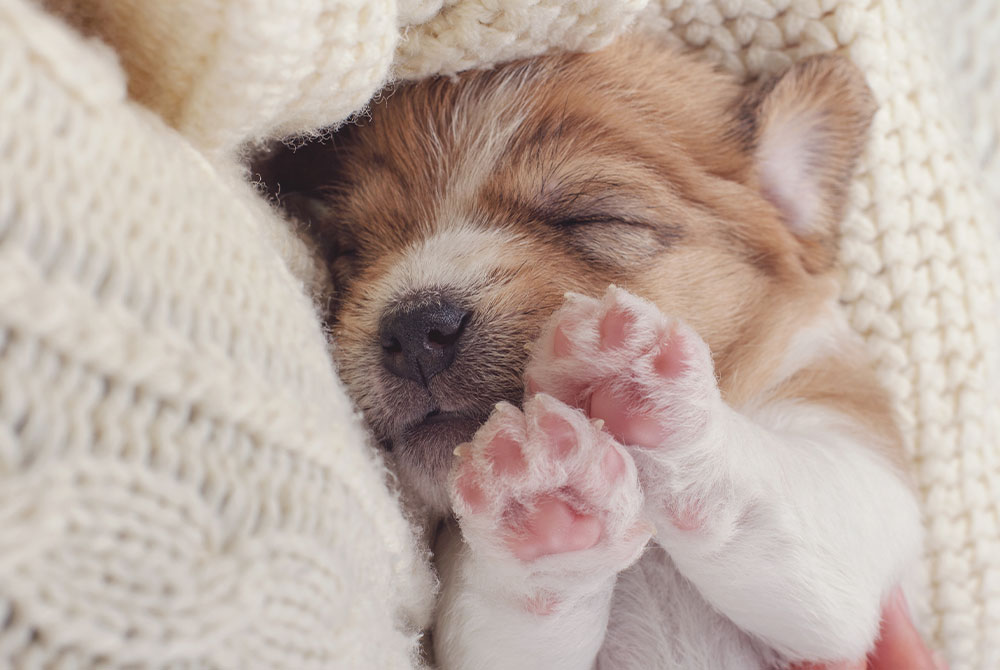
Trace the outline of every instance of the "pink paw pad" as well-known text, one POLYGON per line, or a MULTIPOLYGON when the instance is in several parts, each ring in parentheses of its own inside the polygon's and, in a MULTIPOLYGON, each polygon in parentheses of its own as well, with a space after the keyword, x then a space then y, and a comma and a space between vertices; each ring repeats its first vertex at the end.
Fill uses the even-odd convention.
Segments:
POLYGON ((564 358, 570 356, 573 352, 573 347, 572 343, 561 326, 557 326, 553 334, 553 354, 558 358, 564 358))
POLYGON ((503 475, 515 475, 525 471, 526 463, 519 443, 511 436, 501 432, 494 436, 487 448, 487 454, 495 473, 503 475))
POLYGON ((705 510, 703 504, 698 501, 686 501, 668 510, 667 515, 673 526, 682 531, 697 531, 701 529, 705 526, 705 510))
POLYGON ((640 402, 635 398, 623 397, 608 386, 602 386, 595 390, 591 397, 588 411, 590 416, 604 421, 606 430, 619 441, 624 444, 649 448, 655 448, 662 445, 668 434, 657 419, 637 413, 635 409, 640 402))
POLYGON ((468 510, 473 513, 479 513, 486 509, 487 503, 486 495, 477 479, 475 472, 470 468, 465 468, 458 476, 456 480, 456 486, 457 492, 468 510))
POLYGON ((569 456, 578 443, 577 435, 573 427, 565 420, 554 414, 543 414, 538 421, 538 426, 547 440, 555 456, 559 459, 563 459, 569 456))
POLYGON ((542 391, 542 389, 538 382, 531 376, 526 374, 525 377, 525 384, 527 392, 527 395, 534 395, 542 391))
POLYGON ((537 501, 534 508, 528 515, 520 532, 507 540, 507 544, 515 556, 525 561, 531 561, 543 556, 560 553, 579 551, 593 547, 599 540, 601 533, 601 523, 597 518, 579 513, 566 502, 553 496, 544 496, 537 501))
POLYGON ((530 613, 541 616, 548 616, 554 613, 562 602, 554 593, 543 590, 523 598, 522 603, 525 610, 530 613))
MULTIPOLYGON (((644 505, 636 471, 629 454, 582 412, 541 393, 526 400, 523 411, 502 402, 470 443, 458 449, 451 494, 463 533, 473 549, 514 559, 527 566, 542 557, 579 552, 595 552, 599 560, 588 569, 601 565, 621 569, 636 557, 649 536, 627 532, 635 526, 644 505)), ((568 558, 588 562, 589 558, 568 558)))
POLYGON ((605 431, 622 444, 645 449, 659 449, 692 444, 702 433, 711 409, 720 396, 708 347, 697 334, 681 322, 667 317, 653 304, 616 287, 610 287, 600 299, 569 294, 563 307, 554 316, 544 337, 557 344, 539 350, 529 363, 527 374, 533 389, 539 389, 584 410, 590 418, 603 420, 605 431), (557 359, 548 352, 558 348, 564 355, 557 359))
POLYGON ((609 445, 602 461, 602 468, 608 482, 612 484, 617 482, 626 472, 626 465, 624 459, 617 449, 609 445))
POLYGON ((619 306, 613 306, 605 315, 600 324, 599 329, 600 346, 602 350, 617 349, 626 344, 636 327, 634 317, 619 306))
POLYGON ((676 377, 686 369, 686 358, 682 338, 672 332, 669 337, 660 343, 653 360, 653 368, 658 375, 666 379, 670 379, 676 377))

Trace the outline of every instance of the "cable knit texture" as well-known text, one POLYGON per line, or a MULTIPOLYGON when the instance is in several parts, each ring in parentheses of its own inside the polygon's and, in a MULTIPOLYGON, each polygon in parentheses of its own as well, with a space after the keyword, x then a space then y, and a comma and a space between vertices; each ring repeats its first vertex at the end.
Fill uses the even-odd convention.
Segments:
POLYGON ((31 5, 2 3, 0 12, 0 301, 0 668, 130 667, 304 669, 411 667, 416 636, 427 620, 432 583, 332 368, 323 334, 307 297, 274 249, 271 215, 248 186, 227 181, 157 116, 126 99, 123 79, 110 51, 83 43, 31 5))
POLYGON ((912 606, 927 633, 957 670, 998 670, 1000 661, 1000 307, 998 299, 1000 136, 1000 13, 994 0, 946 2, 887 0, 311 0, 289 4, 257 0, 42 0, 90 40, 82 38, 28 0, 0 0, 0 503, 0 665, 5 667, 412 668, 419 627, 427 624, 434 583, 333 372, 308 295, 321 285, 314 258, 237 176, 240 147, 260 139, 315 132, 355 115, 388 80, 456 71, 557 48, 596 49, 631 27, 693 49, 743 78, 767 75, 812 52, 842 51, 864 70, 880 104, 871 143, 853 186, 842 242, 843 298, 855 327, 866 337, 903 425, 928 530, 925 556, 911 582, 912 606))

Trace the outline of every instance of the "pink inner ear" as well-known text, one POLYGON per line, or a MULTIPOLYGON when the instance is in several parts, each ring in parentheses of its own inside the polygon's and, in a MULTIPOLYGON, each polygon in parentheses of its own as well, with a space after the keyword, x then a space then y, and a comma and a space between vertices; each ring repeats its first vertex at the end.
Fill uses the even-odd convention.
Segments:
POLYGON ((816 163, 825 159, 817 150, 821 143, 821 120, 817 114, 805 110, 772 120, 760 139, 757 150, 757 160, 762 192, 781 212, 787 225, 792 232, 799 235, 807 235, 821 228, 822 186, 820 182, 822 171, 816 163))

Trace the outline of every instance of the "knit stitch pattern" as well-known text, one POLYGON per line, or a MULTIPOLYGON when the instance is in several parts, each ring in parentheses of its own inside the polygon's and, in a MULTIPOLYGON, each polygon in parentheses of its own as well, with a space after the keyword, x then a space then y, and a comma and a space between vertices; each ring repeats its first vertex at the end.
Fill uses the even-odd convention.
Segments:
POLYGON ((128 94, 106 51, 73 38, 24 0, 0 1, 0 656, 14 667, 401 668, 411 662, 416 628, 427 622, 432 583, 330 367, 306 293, 316 290, 315 262, 252 194, 234 182, 235 160, 244 144, 271 137, 318 132, 362 112, 369 97, 392 79, 452 72, 556 49, 597 49, 628 29, 642 30, 699 53, 745 80, 773 73, 810 53, 842 51, 863 69, 880 105, 842 231, 843 299, 854 327, 865 336, 887 390, 892 394, 925 513, 926 553, 910 583, 911 606, 931 640, 956 670, 1000 669, 1000 82, 996 47, 1000 13, 994 0, 310 0, 292 6, 263 0, 43 0, 85 33, 110 43, 124 68, 128 94))
POLYGON ((249 139, 304 134, 343 119, 362 108, 384 82, 399 38, 395 0, 309 0, 288 5, 267 0, 234 0, 223 2, 188 0, 122 2, 118 0, 42 0, 48 8, 70 17, 84 33, 98 35, 114 47, 127 70, 129 95, 156 110, 207 154, 222 151, 249 139))
POLYGON ((934 52, 941 54, 941 63, 947 82, 945 101, 972 158, 974 167, 982 175, 982 182, 997 208, 1000 209, 1000 96, 1000 58, 997 54, 1000 43, 1000 3, 981 0, 962 0, 946 3, 925 0, 917 5, 921 12, 916 17, 922 24, 931 38, 934 52))
POLYGON ((234 189, 156 115, 126 99, 124 81, 110 53, 83 43, 29 3, 0 6, 0 301, 0 667, 35 668, 101 667, 273 669, 412 668, 416 637, 427 621, 432 592, 429 574, 332 368, 325 340, 309 300, 260 229, 266 226, 250 186, 234 189))

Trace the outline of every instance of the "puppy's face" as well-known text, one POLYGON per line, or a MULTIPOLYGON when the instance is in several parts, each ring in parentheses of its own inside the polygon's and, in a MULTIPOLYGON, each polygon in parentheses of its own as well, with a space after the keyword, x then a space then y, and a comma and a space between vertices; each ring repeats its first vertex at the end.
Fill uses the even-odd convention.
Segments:
POLYGON ((861 146, 872 108, 866 86, 850 66, 834 58, 806 62, 774 82, 746 90, 702 63, 643 43, 632 43, 589 55, 553 56, 401 88, 372 108, 371 118, 342 130, 331 140, 272 156, 259 170, 285 207, 308 223, 328 261, 335 289, 329 316, 339 371, 378 439, 391 454, 403 484, 436 511, 447 509, 445 481, 455 446, 469 439, 500 399, 518 403, 524 392, 523 371, 539 329, 569 291, 595 295, 614 283, 642 296, 694 327, 711 346, 724 394, 738 404, 761 390, 791 333, 829 296, 834 229, 853 162, 861 146))

